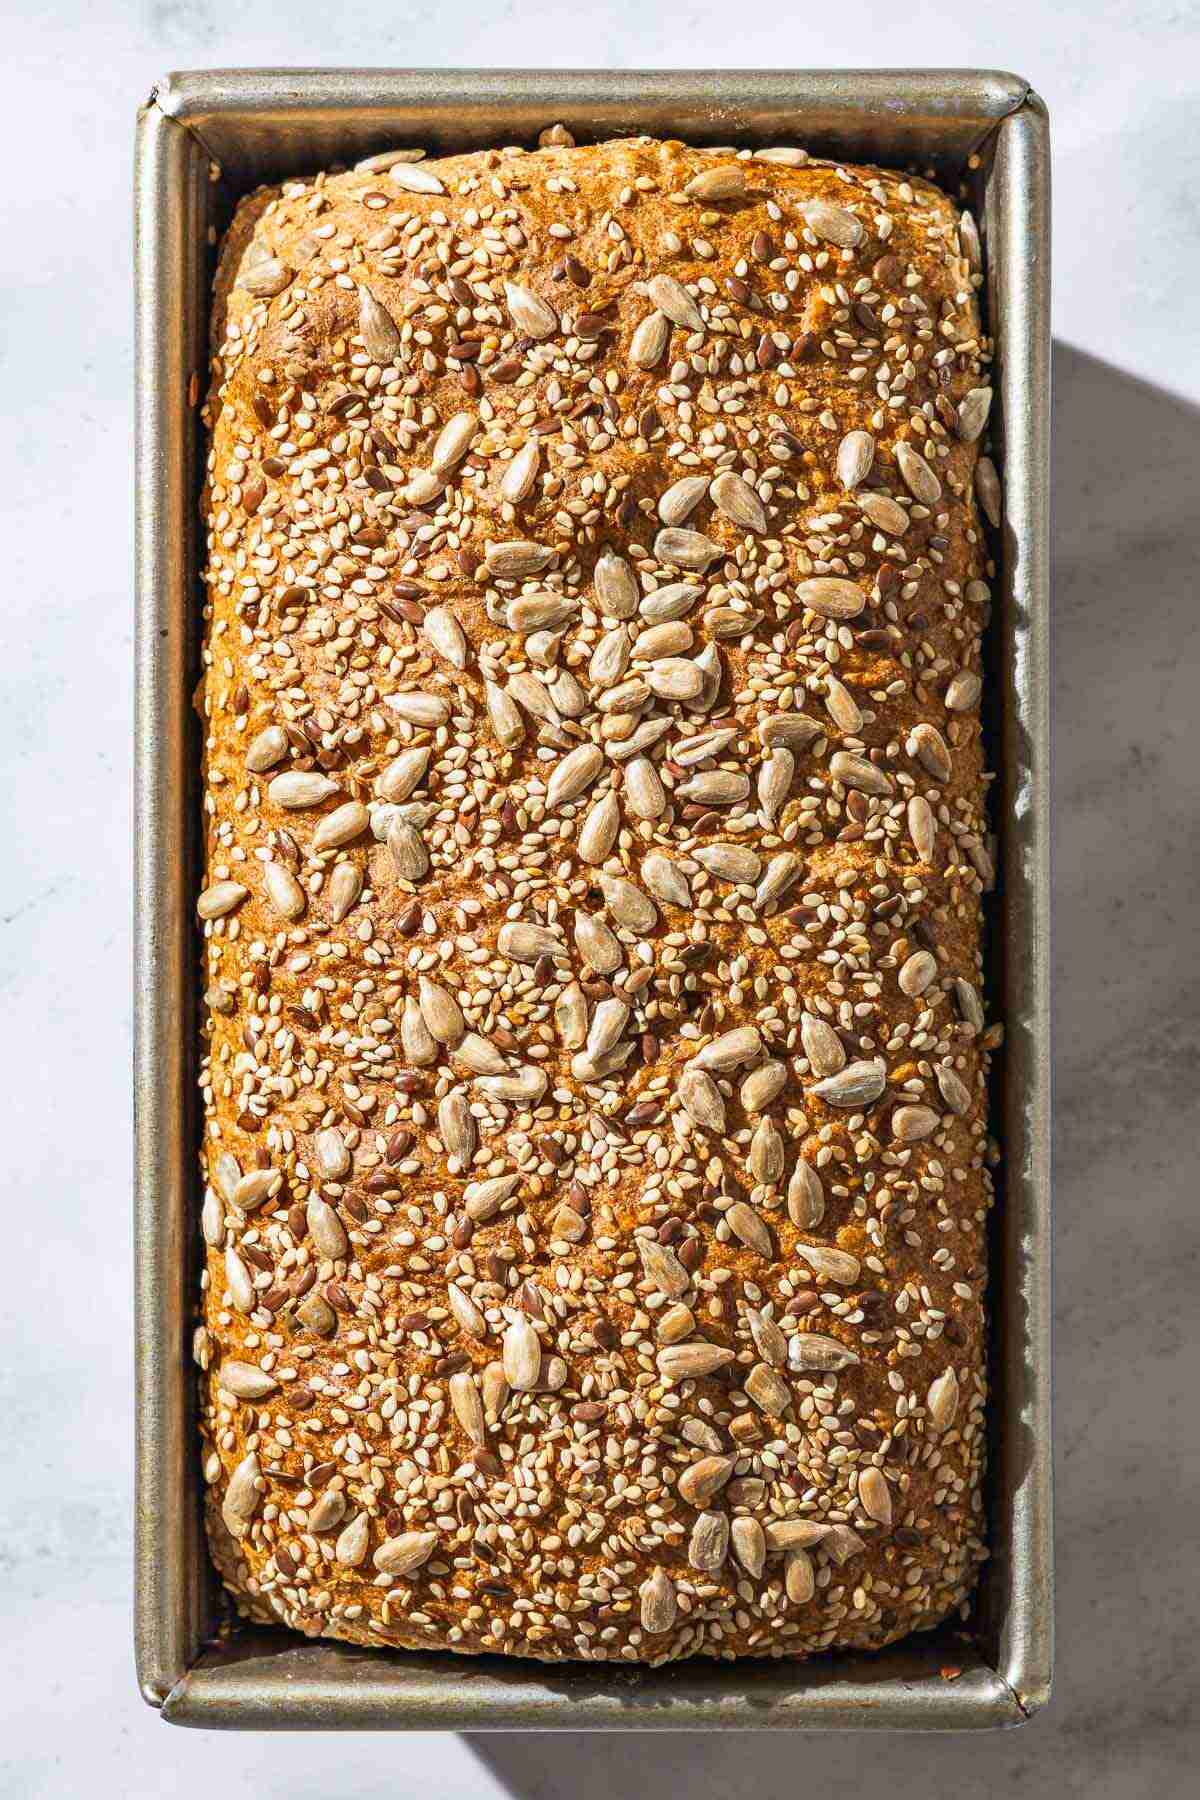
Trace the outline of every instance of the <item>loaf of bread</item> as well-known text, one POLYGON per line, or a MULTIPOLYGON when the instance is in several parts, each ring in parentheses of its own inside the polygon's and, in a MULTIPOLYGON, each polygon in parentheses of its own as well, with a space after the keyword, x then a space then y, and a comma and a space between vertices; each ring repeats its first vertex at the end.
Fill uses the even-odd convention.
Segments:
POLYGON ((208 1260, 197 1345, 211 1552, 241 1615, 360 1644, 639 1664, 880 1646, 966 1607, 983 1551, 986 1224, 991 1192, 980 937, 990 858, 978 709, 990 563, 975 501, 995 516, 998 478, 980 452, 991 398, 975 224, 929 182, 784 151, 706 150, 642 138, 578 148, 556 127, 535 152, 504 148, 430 162, 406 151, 253 195, 226 238, 216 289, 205 498, 203 1228, 208 1260))

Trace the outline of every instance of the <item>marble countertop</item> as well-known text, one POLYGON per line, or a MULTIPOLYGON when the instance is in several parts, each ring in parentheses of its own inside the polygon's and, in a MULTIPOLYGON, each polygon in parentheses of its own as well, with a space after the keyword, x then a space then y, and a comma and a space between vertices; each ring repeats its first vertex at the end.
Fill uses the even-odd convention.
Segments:
POLYGON ((973 9, 935 0, 902 19, 875 0, 822 17, 726 14, 681 0, 583 10, 545 0, 477 7, 352 0, 252 9, 223 0, 51 0, 7 24, 3 326, 6 429, 0 437, 8 652, 0 662, 0 981, 8 1234, 0 1404, 9 1454, 0 1492, 0 1691, 5 1697, 0 1797, 219 1793, 226 1800, 358 1800, 415 1785, 431 1797, 597 1800, 659 1789, 702 1799, 844 1789, 864 1800, 919 1794, 1171 1798, 1193 1782, 1197 1721, 1192 1604, 1199 1441, 1194 1144, 1200 981, 1194 966, 1197 783, 1188 716, 1200 674, 1199 335, 1193 325, 1200 266, 1200 135, 1194 126, 1200 14, 1184 0, 973 9), (137 1698, 130 1647, 130 1095, 131 394, 129 197, 133 114, 157 75, 172 66, 372 64, 521 65, 987 66, 1018 70, 1049 102, 1055 158, 1055 691, 1056 773, 1058 1679, 1052 1706, 1019 1732, 985 1738, 551 1737, 237 1737, 169 1731, 137 1698))

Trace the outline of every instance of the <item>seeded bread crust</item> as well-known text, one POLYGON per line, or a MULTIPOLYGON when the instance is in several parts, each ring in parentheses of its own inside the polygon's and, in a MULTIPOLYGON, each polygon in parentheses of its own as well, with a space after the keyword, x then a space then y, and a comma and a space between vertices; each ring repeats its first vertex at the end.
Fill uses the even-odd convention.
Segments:
POLYGON ((990 399, 974 224, 929 183, 873 169, 635 139, 576 149, 556 130, 545 148, 375 163, 256 194, 236 214, 217 275, 206 492, 204 1216, 207 1267, 197 1344, 211 1553, 242 1615, 356 1643, 635 1663, 881 1646, 964 1606, 982 1560, 987 1051, 979 994, 981 896, 990 879, 978 708, 989 564, 971 486, 994 514, 995 470, 976 460, 990 399))

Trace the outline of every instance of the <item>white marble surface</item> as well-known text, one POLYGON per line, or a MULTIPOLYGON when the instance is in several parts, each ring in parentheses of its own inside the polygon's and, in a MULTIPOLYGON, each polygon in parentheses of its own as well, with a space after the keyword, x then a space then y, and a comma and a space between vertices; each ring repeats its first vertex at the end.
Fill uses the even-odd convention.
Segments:
POLYGON ((1200 137, 1194 118, 1200 18, 1192 0, 1064 0, 1059 4, 882 6, 733 13, 684 0, 416 6, 409 0, 231 4, 231 0, 51 1, 7 15, 4 107, 3 366, 0 502, 7 556, 0 665, 0 1061, 3 1065, 6 1219, 0 1418, 9 1452, 0 1486, 0 1796, 222 1794, 228 1800, 357 1800, 417 1785, 425 1795, 594 1800, 646 1791, 763 1797, 840 1788, 866 1800, 930 1793, 971 1800, 1005 1790, 1116 1800, 1183 1794, 1197 1734, 1193 1617, 1198 1467, 1195 1154, 1200 1053, 1195 965, 1197 603, 1200 340, 1194 321, 1200 274, 1200 137), (1059 1675, 1053 1706, 1021 1732, 987 1740, 697 1738, 241 1738, 171 1732, 137 1699, 130 1654, 129 825, 131 618, 129 191, 133 110, 163 69, 229 64, 522 64, 561 65, 997 65, 1026 75, 1050 103, 1055 153, 1057 775, 1059 1675))

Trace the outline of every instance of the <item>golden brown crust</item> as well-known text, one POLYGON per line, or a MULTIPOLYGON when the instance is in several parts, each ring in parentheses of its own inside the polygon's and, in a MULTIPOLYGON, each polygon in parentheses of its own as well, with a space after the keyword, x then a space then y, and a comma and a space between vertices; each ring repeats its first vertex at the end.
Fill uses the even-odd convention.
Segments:
POLYGON ((987 1049, 979 1001, 981 896, 989 871, 977 700, 988 564, 970 487, 988 394, 972 227, 933 186, 881 171, 636 140, 370 167, 258 194, 240 208, 220 262, 208 413, 205 874, 205 1320, 198 1337, 212 1554, 243 1613, 366 1644, 651 1662, 882 1645, 964 1603, 982 1556, 987 1049))

